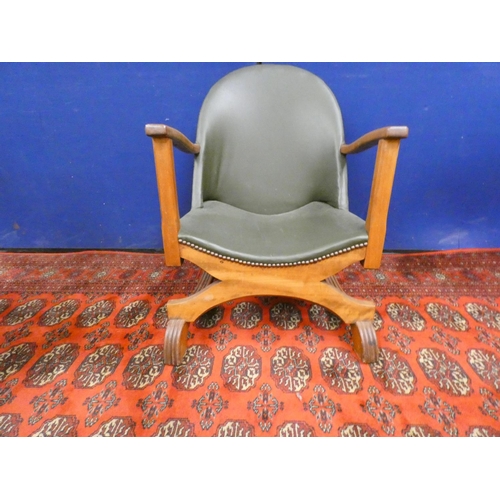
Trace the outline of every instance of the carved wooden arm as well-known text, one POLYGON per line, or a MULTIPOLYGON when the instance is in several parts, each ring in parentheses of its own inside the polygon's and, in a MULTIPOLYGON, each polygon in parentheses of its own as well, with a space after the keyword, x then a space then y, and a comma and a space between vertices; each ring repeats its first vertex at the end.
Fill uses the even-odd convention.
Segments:
POLYGON ((364 135, 353 143, 341 146, 340 153, 345 154, 352 154, 361 152, 377 144, 378 146, 366 223, 366 227, 368 234, 368 244, 364 264, 365 268, 376 269, 380 267, 385 239, 388 212, 397 160, 399 151, 400 141, 408 136, 409 130, 407 126, 392 126, 378 129, 364 135))
POLYGON ((163 137, 171 139, 175 147, 184 152, 194 154, 198 154, 200 151, 200 145, 191 142, 186 136, 176 129, 163 124, 147 124, 145 127, 146 136, 147 135, 153 138, 158 137, 163 137))
POLYGON ((180 223, 174 161, 173 146, 187 153, 198 154, 201 146, 193 143, 179 131, 163 124, 148 124, 145 128, 146 134, 152 138, 160 205, 162 226, 162 234, 166 266, 180 266, 181 262, 178 235, 180 223))
POLYGON ((364 135, 351 144, 345 144, 341 146, 340 152, 343 154, 353 154, 361 152, 374 146, 382 139, 402 139, 408 137, 409 129, 405 126, 391 126, 389 127, 379 128, 364 135))

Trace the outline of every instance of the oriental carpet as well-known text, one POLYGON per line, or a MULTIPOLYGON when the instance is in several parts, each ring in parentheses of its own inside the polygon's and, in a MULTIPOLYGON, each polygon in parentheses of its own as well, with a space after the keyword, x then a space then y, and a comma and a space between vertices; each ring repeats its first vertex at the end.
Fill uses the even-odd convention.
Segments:
POLYGON ((182 364, 174 369, 162 364, 162 342, 167 319, 165 304, 169 298, 189 295, 198 289, 203 272, 187 261, 179 268, 165 268, 161 254, 117 252, 85 252, 42 254, 0 253, 0 436, 495 436, 500 436, 500 250, 478 250, 399 255, 385 254, 381 269, 372 272, 355 264, 336 276, 347 294, 377 302, 376 327, 381 350, 377 364, 362 365, 352 351, 350 328, 327 310, 310 302, 277 297, 250 297, 228 302, 206 313, 190 326, 187 352, 182 364))

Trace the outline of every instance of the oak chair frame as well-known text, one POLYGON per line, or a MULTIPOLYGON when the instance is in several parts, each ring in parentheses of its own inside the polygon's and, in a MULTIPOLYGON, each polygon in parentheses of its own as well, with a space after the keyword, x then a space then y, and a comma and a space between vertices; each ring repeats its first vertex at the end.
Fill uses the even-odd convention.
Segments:
POLYGON ((376 269, 380 267, 384 245, 388 212, 399 150, 400 141, 408 136, 409 130, 404 126, 394 126, 381 128, 364 135, 351 144, 343 144, 339 150, 343 155, 359 153, 377 145, 377 152, 366 221, 368 240, 367 246, 352 247, 347 251, 313 262, 306 262, 284 267, 267 264, 256 265, 224 259, 201 249, 194 248, 179 241, 178 236, 180 225, 173 146, 186 153, 197 155, 200 151, 200 145, 193 143, 179 131, 163 124, 148 124, 145 128, 146 135, 152 138, 160 204, 165 262, 167 266, 180 266, 183 258, 194 263, 206 273, 203 279, 209 285, 189 297, 171 300, 167 304, 168 323, 164 343, 164 362, 168 365, 180 365, 187 347, 188 325, 206 311, 226 301, 247 296, 282 296, 300 298, 323 306, 336 314, 346 323, 351 325, 354 349, 364 363, 374 363, 378 357, 378 343, 373 323, 376 305, 370 301, 351 298, 343 292, 334 275, 355 262, 362 262, 365 268, 376 269))

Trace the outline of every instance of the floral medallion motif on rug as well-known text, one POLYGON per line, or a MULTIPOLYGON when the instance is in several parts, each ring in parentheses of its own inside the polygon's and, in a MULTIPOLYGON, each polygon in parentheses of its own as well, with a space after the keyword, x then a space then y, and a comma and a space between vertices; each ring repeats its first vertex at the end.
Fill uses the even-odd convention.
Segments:
POLYGON ((385 255, 381 269, 371 272, 355 264, 337 276, 347 294, 376 301, 377 311, 375 322, 380 348, 379 362, 370 365, 362 364, 352 350, 351 328, 318 304, 278 297, 249 297, 229 302, 210 310, 190 325, 188 348, 182 364, 175 368, 162 365, 162 347, 167 318, 166 301, 191 294, 198 290, 203 272, 187 261, 179 268, 165 268, 162 255, 127 252, 81 252, 62 254, 0 254, 0 436, 386 436, 500 436, 500 251, 466 251, 408 255, 385 255))

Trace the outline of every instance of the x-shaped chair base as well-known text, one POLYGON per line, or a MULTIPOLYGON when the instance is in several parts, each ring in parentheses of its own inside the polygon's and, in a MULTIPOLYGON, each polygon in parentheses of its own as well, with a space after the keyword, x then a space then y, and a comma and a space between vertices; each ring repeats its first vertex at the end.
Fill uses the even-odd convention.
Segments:
POLYGON ((200 291, 186 298, 170 300, 167 304, 168 320, 164 345, 164 362, 168 365, 179 365, 186 351, 188 326, 206 311, 226 301, 249 296, 280 296, 297 298, 321 305, 338 316, 346 323, 351 325, 354 349, 364 363, 376 362, 378 355, 378 347, 373 321, 375 313, 375 306, 373 302, 352 298, 343 292, 334 275, 352 263, 362 261, 366 253, 366 248, 360 248, 313 263, 284 267, 251 266, 251 273, 248 265, 234 262, 207 254, 186 245, 179 244, 181 257, 195 264, 217 280, 200 291))

